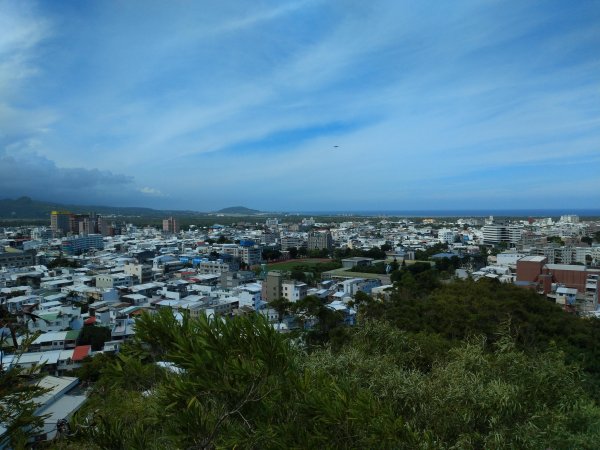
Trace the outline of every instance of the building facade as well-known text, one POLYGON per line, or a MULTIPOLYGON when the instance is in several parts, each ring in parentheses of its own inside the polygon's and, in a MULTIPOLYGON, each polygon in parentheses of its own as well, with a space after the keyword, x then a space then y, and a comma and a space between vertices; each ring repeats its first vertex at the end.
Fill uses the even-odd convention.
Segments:
POLYGON ((172 217, 163 220, 163 232, 168 233, 172 233, 174 234, 179 232, 179 228, 178 223, 176 219, 172 217))
POLYGON ((309 234, 308 241, 308 250, 321 250, 326 249, 331 251, 333 247, 333 241, 331 233, 328 231, 322 231, 318 232, 313 232, 309 234))

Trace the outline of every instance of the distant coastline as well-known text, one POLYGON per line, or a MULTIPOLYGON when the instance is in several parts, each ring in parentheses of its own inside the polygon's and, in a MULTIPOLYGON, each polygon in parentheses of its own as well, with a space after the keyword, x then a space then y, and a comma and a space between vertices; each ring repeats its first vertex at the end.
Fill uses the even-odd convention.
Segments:
POLYGON ((323 216, 363 216, 367 217, 372 216, 407 217, 486 217, 490 216, 501 217, 558 217, 569 214, 584 217, 600 217, 600 209, 568 209, 506 209, 458 210, 374 210, 370 211, 364 210, 360 211, 311 211, 289 212, 288 214, 323 216))

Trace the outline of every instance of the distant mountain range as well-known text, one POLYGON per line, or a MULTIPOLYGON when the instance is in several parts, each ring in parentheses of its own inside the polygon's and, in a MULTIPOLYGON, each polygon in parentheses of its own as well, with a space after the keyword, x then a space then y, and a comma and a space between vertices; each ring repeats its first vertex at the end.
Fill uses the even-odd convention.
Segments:
MULTIPOLYGON (((93 212, 103 215, 113 215, 131 217, 151 217, 155 218, 173 215, 174 216, 208 216, 210 213, 187 210, 158 210, 149 208, 135 207, 124 207, 89 205, 74 205, 64 204, 34 200, 28 197, 21 197, 17 199, 6 199, 0 200, 0 219, 49 219, 51 211, 56 210, 64 210, 76 213, 88 213, 93 212)), ((240 215, 252 215, 260 213, 260 211, 239 206, 222 209, 211 214, 240 215)))

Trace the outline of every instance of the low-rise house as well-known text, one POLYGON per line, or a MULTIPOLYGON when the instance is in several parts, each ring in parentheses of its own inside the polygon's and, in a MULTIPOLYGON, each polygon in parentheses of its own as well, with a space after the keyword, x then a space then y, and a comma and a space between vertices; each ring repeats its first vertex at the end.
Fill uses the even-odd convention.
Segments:
POLYGON ((80 330, 69 330, 71 331, 50 332, 42 334, 36 338, 30 346, 30 350, 35 351, 60 350, 74 348, 75 348, 77 339, 80 333, 80 330))
POLYGON ((21 310, 23 306, 28 305, 34 305, 40 303, 40 297, 36 295, 21 295, 23 296, 14 297, 7 300, 6 303, 8 311, 12 314, 14 314, 21 310))
POLYGON ((124 295, 121 299, 126 302, 129 303, 134 306, 138 306, 145 305, 149 303, 149 298, 143 295, 139 294, 130 294, 126 295, 124 295))
POLYGON ((43 427, 35 432, 34 436, 31 438, 31 442, 49 441, 55 438, 57 433, 58 425, 61 421, 69 419, 83 404, 87 398, 85 392, 78 387, 79 382, 78 378, 70 377, 60 377, 48 376, 40 380, 38 385, 49 390, 47 392, 34 400, 39 406, 34 415, 45 416, 43 427))
POLYGON ((340 300, 336 300, 326 305, 326 307, 336 312, 340 313, 343 319, 345 325, 354 326, 356 322, 356 311, 352 308, 350 308, 347 304, 340 300))
POLYGON ((40 331, 43 332, 49 332, 62 331, 70 329, 77 330, 83 327, 83 320, 81 314, 81 308, 68 305, 62 305, 50 310, 40 311, 37 315, 41 318, 36 320, 30 319, 28 321, 28 329, 32 332, 40 331))
POLYGON ((128 318, 117 318, 114 325, 111 330, 111 341, 123 341, 133 337, 135 334, 135 320, 128 318))

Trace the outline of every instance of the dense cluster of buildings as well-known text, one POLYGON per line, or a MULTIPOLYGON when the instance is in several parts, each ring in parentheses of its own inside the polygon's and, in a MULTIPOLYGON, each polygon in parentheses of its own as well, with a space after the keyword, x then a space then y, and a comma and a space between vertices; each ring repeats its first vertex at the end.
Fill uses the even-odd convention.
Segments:
POLYGON ((598 309, 600 246, 594 239, 600 229, 600 222, 578 220, 577 216, 563 216, 559 220, 545 219, 512 220, 488 218, 399 220, 380 217, 320 224, 316 219, 291 220, 268 218, 258 223, 239 222, 228 226, 216 224, 202 228, 193 226, 181 231, 175 218, 164 219, 161 229, 128 225, 93 214, 84 215, 53 211, 50 227, 24 227, 0 229, 0 303, 32 332, 41 332, 25 354, 17 355, 2 352, 2 364, 26 367, 39 364, 49 375, 61 377, 80 366, 84 358, 96 352, 117 352, 123 341, 134 335, 136 316, 168 307, 176 317, 205 315, 211 317, 253 314, 263 314, 281 333, 294 328, 315 326, 317 319, 297 321, 293 314, 283 314, 270 303, 282 299, 295 304, 310 295, 320 299, 323 306, 338 313, 345 324, 353 325, 356 315, 353 299, 359 291, 377 297, 392 289, 389 274, 361 273, 361 268, 382 262, 389 268, 392 261, 411 263, 420 252, 443 247, 432 259, 457 257, 464 262, 456 272, 456 277, 491 278, 532 289, 570 310, 582 314, 596 314, 598 309), (298 255, 325 254, 356 250, 368 251, 376 247, 385 249, 385 257, 379 261, 363 256, 344 257, 340 268, 323 273, 320 278, 300 281, 290 277, 290 272, 267 266, 264 255, 281 262, 298 255), (86 327, 103 328, 105 337, 95 348, 84 338, 86 327), (480 264, 474 264, 471 255, 479 255, 480 264), (35 312, 35 318, 22 311, 35 312))

